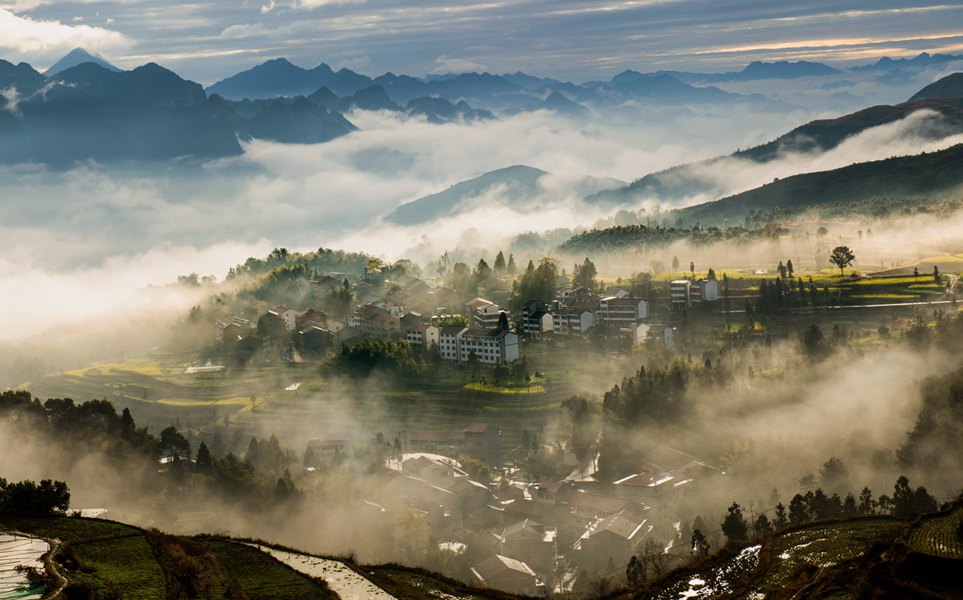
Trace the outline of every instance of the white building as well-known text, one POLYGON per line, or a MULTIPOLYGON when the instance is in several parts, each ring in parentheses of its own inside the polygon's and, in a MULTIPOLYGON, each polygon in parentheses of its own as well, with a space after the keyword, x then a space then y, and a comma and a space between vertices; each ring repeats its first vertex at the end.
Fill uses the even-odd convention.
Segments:
POLYGON ((474 356, 481 364, 492 365, 512 362, 520 358, 520 342, 517 334, 507 331, 461 327, 457 326, 448 326, 439 329, 439 349, 442 359, 463 363, 467 363, 474 356))
POLYGON ((587 332, 595 324, 594 315, 592 311, 574 308, 569 309, 561 309, 554 314, 554 322, 553 324, 555 333, 563 335, 581 335, 587 332))
POLYGON ((493 329, 498 327, 501 314, 505 311, 496 304, 482 298, 474 298, 466 303, 466 307, 469 317, 475 327, 482 328, 493 329))
POLYGON ((639 321, 644 320, 648 315, 648 305, 645 300, 626 297, 609 296, 600 300, 599 319, 602 324, 618 328, 626 332, 639 321))
POLYGON ((691 280, 683 279, 671 281, 669 286, 671 307, 674 310, 679 310, 691 306, 691 280))
POLYGON ((717 301, 720 295, 719 290, 719 281, 706 279, 695 282, 691 287, 691 302, 695 304, 703 302, 710 302, 717 301))
POLYGON ((440 331, 438 327, 425 323, 415 323, 405 329, 404 334, 405 338, 411 346, 430 348, 432 345, 439 346, 440 342, 440 331))

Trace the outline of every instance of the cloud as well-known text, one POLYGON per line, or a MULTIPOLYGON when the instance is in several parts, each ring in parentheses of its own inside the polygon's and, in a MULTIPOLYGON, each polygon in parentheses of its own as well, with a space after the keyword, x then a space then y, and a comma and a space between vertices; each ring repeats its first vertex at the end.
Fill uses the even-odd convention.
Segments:
POLYGON ((292 3, 292 8, 296 9, 309 10, 327 6, 332 6, 351 5, 364 4, 367 0, 294 0, 292 3))
POLYGON ((155 287, 176 281, 177 276, 193 272, 223 276, 227 269, 237 263, 238 256, 266 254, 270 249, 267 242, 257 243, 221 243, 200 247, 159 244, 145 252, 132 255, 114 255, 93 266, 63 270, 36 264, 27 257, 6 255, 0 258, 0 291, 7 313, 16 317, 3 319, 3 326, 0 330, 0 341, 11 341, 33 336, 54 327, 99 318, 114 321, 124 318, 136 319, 138 310, 146 306, 153 312, 187 309, 197 298, 178 287, 155 287))
POLYGON ((31 53, 47 54, 52 51, 65 51, 75 47, 83 47, 91 51, 111 51, 127 48, 132 44, 131 40, 121 33, 100 27, 85 25, 67 25, 57 21, 41 20, 20 16, 6 9, 0 9, 0 49, 11 50, 20 54, 31 53))
POLYGON ((459 58, 443 55, 435 59, 435 65, 430 72, 435 74, 459 73, 484 71, 485 67, 479 62, 464 58, 459 58))

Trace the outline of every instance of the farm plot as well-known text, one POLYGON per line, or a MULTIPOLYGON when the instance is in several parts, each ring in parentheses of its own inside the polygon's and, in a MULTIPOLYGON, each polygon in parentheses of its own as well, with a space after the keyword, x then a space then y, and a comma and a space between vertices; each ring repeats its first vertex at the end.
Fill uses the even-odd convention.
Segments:
POLYGON ((929 555, 952 559, 963 559, 963 541, 960 537, 960 529, 963 524, 963 507, 958 507, 949 514, 928 519, 914 526, 909 535, 907 544, 912 550, 929 555))

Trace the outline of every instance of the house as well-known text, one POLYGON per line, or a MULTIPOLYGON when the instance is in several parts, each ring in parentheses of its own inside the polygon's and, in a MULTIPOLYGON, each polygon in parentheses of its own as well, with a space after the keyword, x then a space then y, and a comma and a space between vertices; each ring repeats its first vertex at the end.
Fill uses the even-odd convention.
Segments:
POLYGON ((432 431, 412 432, 408 433, 408 441, 414 449, 453 457, 463 453, 487 462, 491 466, 501 466, 501 432, 497 426, 485 423, 473 423, 461 431, 432 431))
POLYGON ((335 289, 343 287, 348 280, 346 275, 342 273, 324 273, 312 278, 311 283, 318 286, 321 289, 322 293, 335 289))
POLYGON ((330 331, 318 325, 311 324, 298 332, 298 344, 301 351, 307 354, 315 354, 322 353, 333 347, 335 342, 335 335, 330 331))
POLYGON ((348 321, 349 326, 358 330, 366 337, 385 339, 397 338, 401 336, 401 322, 402 312, 400 307, 387 305, 379 302, 370 302, 357 308, 348 321))
POLYGON ((545 595, 545 586, 530 567, 522 561, 497 554, 471 567, 474 583, 480 586, 512 593, 542 596, 545 595))
POLYGON ((319 439, 310 439, 307 444, 307 448, 311 450, 317 460, 332 460, 343 456, 346 443, 344 439, 319 439))
POLYGON ((577 309, 586 310, 593 313, 598 310, 601 298, 596 294, 587 288, 581 286, 574 288, 563 288, 557 294, 557 302, 560 308, 577 309))
POLYGON ((325 328, 327 327, 328 318, 328 314, 324 311, 313 308, 309 308, 296 314, 296 321, 297 329, 300 330, 306 327, 308 323, 312 323, 318 326, 325 328))
POLYGON ((502 463, 501 440, 501 430, 493 424, 476 422, 471 424, 463 430, 464 440, 464 450, 466 454, 484 460, 492 467, 500 467, 502 463))
POLYGON ((664 506, 676 497, 681 488, 692 482, 692 478, 681 477, 673 473, 657 474, 648 471, 627 476, 614 482, 612 492, 614 496, 651 506, 664 506))
POLYGON ((578 489, 565 497, 564 503, 570 510, 573 516, 585 522, 589 522, 600 518, 607 517, 625 510, 629 510, 641 514, 646 510, 645 506, 629 500, 590 493, 578 489))
POLYGON ((407 459, 402 462, 402 472, 409 475, 423 479, 448 490, 456 478, 468 479, 468 473, 455 466, 455 461, 445 462, 431 459, 424 455, 419 455, 407 459))
POLYGON ((554 333, 562 335, 583 335, 595 325, 595 317, 593 312, 588 310, 576 308, 560 308, 553 316, 554 321, 553 325, 554 333))
POLYGON ((557 529, 548 527, 543 524, 529 519, 524 519, 503 529, 502 533, 495 536, 498 543, 498 554, 514 558, 524 562, 538 572, 546 573, 551 571, 557 551, 556 546, 557 529))
POLYGON ((232 314, 218 321, 216 325, 220 331, 220 338, 222 342, 234 342, 241 338, 246 337, 252 333, 254 328, 249 320, 235 314, 232 314))
POLYGON ((493 329, 498 327, 501 315, 506 312, 496 304, 482 298, 474 298, 466 303, 466 313, 475 327, 483 329, 493 329))
POLYGON ((440 329, 433 325, 426 323, 416 323, 408 326, 403 329, 403 334, 405 338, 411 346, 416 347, 430 348, 433 346, 440 347, 440 329))
POLYGON ((556 503, 560 503, 571 493, 575 491, 574 485, 566 481, 551 482, 539 483, 529 489, 533 500, 537 502, 556 503))
POLYGON ((285 328, 290 332, 298 331, 297 322, 299 311, 289 308, 281 306, 274 309, 285 323, 285 328))
POLYGON ((719 290, 719 282, 714 279, 705 279, 695 282, 691 287, 691 302, 695 304, 718 301, 720 295, 719 290))
POLYGON ((694 468, 700 468, 708 465, 693 456, 663 444, 659 444, 644 454, 641 460, 642 469, 657 474, 661 474, 679 471, 685 471, 694 468))
POLYGON ((609 516, 597 519, 588 526, 575 544, 576 562, 590 573, 606 573, 614 569, 624 569, 629 560, 641 546, 643 541, 652 528, 645 517, 631 511, 623 510, 609 516))
POLYGON ((459 350, 459 336, 468 329, 462 326, 452 325, 439 327, 439 349, 441 357, 444 360, 459 362, 460 353, 459 350))
POLYGON ((674 310, 681 310, 691 306, 691 282, 687 279, 672 280, 669 285, 670 299, 671 308, 674 310))
POLYGON ((521 309, 522 319, 522 331, 527 334, 537 338, 543 335, 554 331, 554 317, 548 306, 541 302, 532 300, 525 304, 521 309))
POLYGON ((670 326, 662 324, 650 324, 645 331, 646 342, 651 342, 661 344, 670 349, 674 349, 674 329, 670 326))
POLYGON ((270 343, 280 343, 284 338, 287 331, 285 322, 281 316, 274 310, 269 310, 259 317, 257 324, 257 334, 263 339, 270 343))
POLYGON ((628 333, 636 323, 647 318, 648 314, 648 305, 645 300, 628 297, 609 296, 601 299, 598 313, 599 321, 604 325, 615 328, 628 333))

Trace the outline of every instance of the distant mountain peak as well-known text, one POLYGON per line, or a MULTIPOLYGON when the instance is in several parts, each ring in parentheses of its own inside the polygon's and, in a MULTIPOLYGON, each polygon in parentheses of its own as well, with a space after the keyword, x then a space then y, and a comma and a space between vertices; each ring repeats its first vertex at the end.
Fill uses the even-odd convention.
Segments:
POLYGON ((122 71, 110 63, 100 56, 92 54, 79 47, 72 50, 66 55, 55 63, 43 73, 48 77, 53 76, 65 70, 84 63, 93 63, 111 71, 117 72, 122 71))

